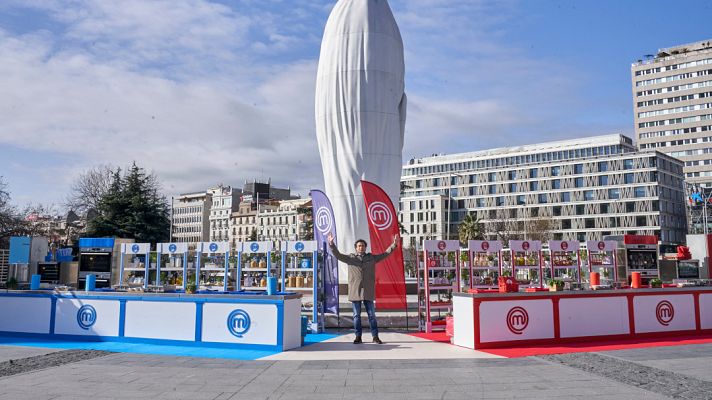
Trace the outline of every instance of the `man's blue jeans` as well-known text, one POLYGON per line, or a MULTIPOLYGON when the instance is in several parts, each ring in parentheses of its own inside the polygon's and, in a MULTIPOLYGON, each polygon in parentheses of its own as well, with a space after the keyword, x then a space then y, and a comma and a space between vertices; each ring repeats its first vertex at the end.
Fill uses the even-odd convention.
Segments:
MULTIPOLYGON (((376 321, 374 302, 371 300, 363 300, 366 310, 368 316, 369 324, 372 336, 378 336, 378 332, 377 319, 376 321)), ((361 310, 361 301, 352 301, 353 315, 354 330, 356 336, 362 336, 361 310)))

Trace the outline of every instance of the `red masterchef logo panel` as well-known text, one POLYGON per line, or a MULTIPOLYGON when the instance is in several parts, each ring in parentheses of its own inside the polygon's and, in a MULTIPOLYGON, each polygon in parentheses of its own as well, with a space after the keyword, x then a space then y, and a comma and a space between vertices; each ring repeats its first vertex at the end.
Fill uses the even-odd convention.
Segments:
POLYGON ((518 335, 522 334, 528 325, 529 317, 527 312, 523 307, 515 306, 508 312, 506 320, 508 329, 513 333, 518 335))
POLYGON ((661 325, 668 326, 674 318, 674 306, 668 301, 664 300, 659 302, 656 308, 656 317, 658 321, 661 325))

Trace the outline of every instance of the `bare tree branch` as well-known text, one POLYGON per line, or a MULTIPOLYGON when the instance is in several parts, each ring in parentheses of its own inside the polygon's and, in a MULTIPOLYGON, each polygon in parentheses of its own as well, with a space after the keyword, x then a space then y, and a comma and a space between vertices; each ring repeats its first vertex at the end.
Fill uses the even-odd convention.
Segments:
POLYGON ((65 205, 69 210, 73 210, 79 214, 83 214, 92 209, 96 210, 101 199, 108 191, 111 184, 114 171, 114 167, 107 165, 100 165, 81 173, 75 180, 72 185, 65 205))

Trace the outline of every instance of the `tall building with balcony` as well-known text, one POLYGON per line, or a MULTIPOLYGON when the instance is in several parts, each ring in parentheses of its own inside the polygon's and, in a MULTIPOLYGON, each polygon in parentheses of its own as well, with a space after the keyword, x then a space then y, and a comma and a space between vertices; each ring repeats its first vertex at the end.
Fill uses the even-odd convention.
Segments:
POLYGON ((546 229, 553 239, 568 240, 599 240, 605 235, 636 234, 656 234, 662 241, 682 243, 686 231, 683 184, 683 163, 677 159, 656 151, 638 152, 630 138, 617 134, 449 155, 440 155, 411 160, 403 168, 401 180, 400 221, 407 232, 404 241, 413 245, 425 239, 457 239, 457 229, 466 214, 472 214, 481 222, 488 239, 497 239, 506 234, 518 233, 522 238, 531 238, 536 233, 546 229))
POLYGON ((654 55, 649 55, 647 59, 634 62, 631 67, 635 128, 638 144, 641 150, 658 150, 683 161, 686 183, 703 187, 712 187, 712 40, 698 42, 661 49, 654 55))
POLYGON ((172 213, 171 236, 172 240, 176 242, 185 242, 192 243, 208 241, 210 237, 210 226, 209 221, 210 209, 212 202, 212 196, 204 191, 203 192, 189 193, 179 195, 173 198, 172 203, 172 213))
POLYGON ((240 202, 241 190, 227 186, 220 185, 214 188, 208 189, 207 193, 211 196, 212 200, 209 219, 210 223, 210 241, 229 241, 230 218, 233 212, 237 211, 240 202))

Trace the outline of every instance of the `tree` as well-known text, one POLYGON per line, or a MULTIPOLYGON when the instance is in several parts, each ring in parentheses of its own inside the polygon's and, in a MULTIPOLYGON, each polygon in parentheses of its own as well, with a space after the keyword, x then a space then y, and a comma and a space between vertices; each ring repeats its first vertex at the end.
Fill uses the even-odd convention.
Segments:
POLYGON ((532 240, 538 240, 542 242, 547 242, 553 238, 553 232, 555 228, 555 223, 553 219, 549 217, 542 217, 540 218, 532 219, 527 221, 526 226, 527 239, 532 240))
POLYGON ((18 233, 22 226, 22 221, 16 208, 9 203, 11 198, 6 184, 2 176, 0 176, 0 238, 4 243, 8 237, 12 236, 18 233))
POLYGON ((94 210, 98 209, 101 199, 108 193, 114 178, 114 169, 108 165, 100 165, 82 173, 73 181, 65 206, 70 210, 74 210, 82 215, 93 209, 94 210))
POLYGON ((163 242, 169 240, 170 234, 169 204, 165 197, 159 194, 160 186, 154 174, 148 174, 134 163, 123 177, 119 168, 112 173, 111 184, 97 205, 98 215, 89 222, 87 232, 88 236, 110 236, 128 238, 133 238, 139 242, 163 242))
POLYGON ((487 222, 486 226, 488 235, 494 236, 494 239, 499 240, 506 245, 511 240, 520 240, 524 239, 524 221, 515 219, 509 217, 504 210, 497 210, 495 218, 487 222))
POLYGON ((484 238, 483 233, 483 228, 481 223, 474 213, 467 213, 458 227, 458 232, 460 243, 466 245, 469 240, 480 240, 484 238))
POLYGON ((251 234, 250 232, 249 240, 252 241, 257 241, 257 231, 256 229, 252 229, 251 234))

